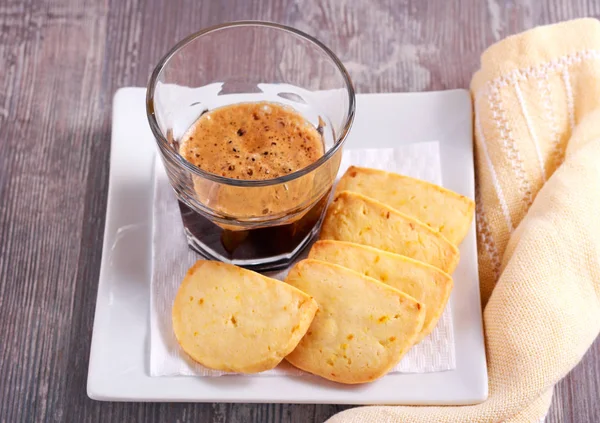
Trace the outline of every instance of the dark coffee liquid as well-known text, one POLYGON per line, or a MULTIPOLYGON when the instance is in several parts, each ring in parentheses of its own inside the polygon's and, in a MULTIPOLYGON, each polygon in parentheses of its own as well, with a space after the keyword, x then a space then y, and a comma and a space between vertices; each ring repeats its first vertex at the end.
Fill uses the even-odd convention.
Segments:
MULTIPOLYGON (((285 175, 306 167, 324 155, 322 128, 316 128, 300 114, 290 107, 274 103, 239 103, 213 110, 201 116, 182 138, 179 151, 187 161, 208 172, 233 179, 250 180, 265 180, 285 175)), ((225 221, 217 224, 180 202, 181 215, 190 246, 208 258, 231 261, 258 270, 266 268, 271 269, 285 266, 316 233, 329 196, 328 192, 299 218, 291 217, 288 224, 245 230, 232 229, 225 221), (261 261, 269 261, 268 265, 260 265, 261 261)), ((225 214, 236 216, 258 216, 269 214, 275 215, 290 209, 310 195, 311 186, 307 182, 261 191, 241 191, 222 186, 217 192, 209 190, 211 206, 225 214), (294 195, 276 191, 284 189, 294 195)), ((196 188, 199 198, 209 198, 207 194, 199 184, 196 188)))
MULTIPOLYGON (((219 259, 223 257, 229 260, 246 260, 250 261, 277 256, 282 256, 280 266, 276 262, 265 266, 271 269, 285 266, 310 240, 318 232, 320 221, 323 215, 329 196, 329 191, 302 217, 289 224, 239 231, 233 231, 224 229, 190 208, 179 200, 179 205, 184 226, 186 230, 192 237, 190 244, 196 251, 208 258, 219 259), (195 243, 193 238, 202 240, 203 246, 195 243)), ((249 264, 245 266, 260 271, 264 267, 249 264)))

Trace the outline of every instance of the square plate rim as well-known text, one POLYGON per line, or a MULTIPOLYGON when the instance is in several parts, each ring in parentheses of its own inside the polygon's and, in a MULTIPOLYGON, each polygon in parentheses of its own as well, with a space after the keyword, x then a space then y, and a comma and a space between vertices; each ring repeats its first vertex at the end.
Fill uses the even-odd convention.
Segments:
MULTIPOLYGON (((388 396, 374 398, 370 388, 342 386, 313 376, 292 377, 286 376, 226 376, 218 378, 169 377, 153 378, 149 376, 147 362, 142 367, 142 373, 132 373, 110 374, 103 369, 102 356, 105 349, 99 344, 101 326, 105 324, 106 290, 110 284, 109 255, 114 239, 114 225, 116 209, 114 195, 117 183, 114 168, 121 152, 116 140, 117 136, 116 114, 118 103, 127 101, 128 97, 145 97, 145 88, 123 87, 114 94, 113 101, 109 183, 103 247, 88 373, 87 394, 92 399, 108 401, 231 402, 262 403, 382 404, 441 405, 463 405, 480 403, 488 398, 487 368, 483 335, 482 316, 478 284, 476 294, 477 304, 470 304, 470 314, 479 314, 479 323, 474 322, 469 334, 474 339, 468 339, 476 350, 473 365, 476 370, 458 367, 453 371, 418 374, 391 374, 368 386, 375 386, 386 380, 393 386, 402 385, 438 386, 443 383, 447 386, 444 394, 442 387, 434 397, 429 397, 417 387, 414 397, 396 402, 388 396), (293 395, 298 392, 308 387, 322 387, 324 391, 315 390, 314 396, 293 395), (273 389, 273 385, 281 385, 281 389, 273 389), (291 394, 280 394, 289 389, 291 394), (244 387, 251 382, 253 388, 244 387)), ((357 94, 358 100, 367 103, 375 101, 393 103, 401 98, 418 102, 434 96, 442 97, 453 96, 471 113, 470 93, 466 90, 449 90, 440 92, 357 94)), ((467 194, 474 197, 474 169, 471 149, 471 186, 467 194)), ((453 312, 457 309, 456 296, 453 292, 453 312)), ((446 178, 445 163, 442 159, 442 176, 446 178)), ((144 330, 149 331, 148 316, 145 316, 146 324, 144 330)), ((147 335, 144 339, 143 349, 148 348, 147 335)), ((474 238, 475 225, 473 221, 471 233, 474 238)), ((470 292, 471 301, 476 296, 470 292)), ((473 267, 477 270, 476 259, 473 267)))

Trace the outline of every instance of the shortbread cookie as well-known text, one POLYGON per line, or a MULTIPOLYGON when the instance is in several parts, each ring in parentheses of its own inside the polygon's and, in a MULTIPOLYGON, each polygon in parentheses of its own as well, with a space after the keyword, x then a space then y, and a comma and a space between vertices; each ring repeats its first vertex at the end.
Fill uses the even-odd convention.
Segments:
POLYGON ((321 239, 327 239, 345 241, 368 245, 380 249, 409 257, 432 265, 450 274, 454 271, 459 259, 459 252, 456 246, 448 241, 444 236, 421 222, 369 197, 349 191, 341 191, 328 208, 321 232, 321 239))
POLYGON ((273 368, 288 354, 293 350, 304 335, 313 319, 318 306, 310 296, 288 284, 233 265, 212 261, 199 260, 187 273, 177 293, 172 310, 173 327, 177 340, 185 352, 196 361, 209 368, 224 371, 244 373, 255 373, 273 368))
POLYGON ((378 280, 411 296, 425 305, 426 312, 423 327, 416 341, 417 344, 434 329, 448 301, 453 285, 453 281, 450 275, 428 264, 403 256, 363 245, 340 241, 322 240, 315 243, 309 253, 309 258, 333 263, 353 270, 378 280))
POLYGON ((346 190, 366 195, 386 204, 395 209, 419 220, 441 233, 452 243, 456 245, 460 244, 470 229, 475 207, 474 201, 462 195, 437 185, 421 180, 398 174, 374 169, 351 166, 342 177, 337 187, 338 192, 346 190))
POLYGON ((349 269, 334 264, 308 259, 298 263, 289 272, 286 282, 313 296, 319 305, 319 309, 307 333, 292 353, 285 358, 292 364, 301 369, 334 381, 349 384, 370 382, 384 375, 399 362, 401 358, 414 343, 422 327, 425 315, 425 306, 409 296, 387 285, 349 269))

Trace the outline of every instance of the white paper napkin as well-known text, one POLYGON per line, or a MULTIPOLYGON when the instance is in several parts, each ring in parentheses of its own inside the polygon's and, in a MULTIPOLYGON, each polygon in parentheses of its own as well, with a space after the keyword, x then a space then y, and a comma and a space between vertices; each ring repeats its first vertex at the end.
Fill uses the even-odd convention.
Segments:
MULTIPOLYGON (((208 369, 191 360, 181 349, 173 333, 171 321, 171 308, 178 286, 189 268, 200 256, 188 248, 175 195, 169 184, 162 162, 157 157, 155 169, 153 217, 151 299, 150 376, 220 376, 228 373, 208 369)), ((405 174, 442 185, 441 168, 438 141, 408 145, 392 149, 364 149, 344 151, 339 176, 351 165, 376 168, 405 174)), ((451 370, 456 367, 454 339, 450 306, 449 303, 433 332, 420 343, 410 350, 391 372, 420 373, 451 370)), ((301 375, 305 373, 284 362, 276 368, 259 374, 261 375, 301 375)), ((287 270, 268 274, 281 279, 287 274, 287 270)))

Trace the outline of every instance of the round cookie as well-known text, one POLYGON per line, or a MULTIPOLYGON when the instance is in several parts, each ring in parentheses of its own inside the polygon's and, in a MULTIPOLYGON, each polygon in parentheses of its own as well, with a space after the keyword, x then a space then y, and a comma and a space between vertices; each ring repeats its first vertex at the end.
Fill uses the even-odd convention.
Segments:
POLYGON ((308 259, 300 262, 289 271, 286 282, 312 295, 319 304, 319 309, 306 335, 285 359, 298 368, 337 382, 352 384, 370 382, 384 375, 397 364, 417 338, 422 327, 425 315, 425 307, 413 298, 383 283, 354 271, 331 263, 308 259))
POLYGON ((455 245, 459 245, 470 230, 475 208, 475 202, 469 198, 434 184, 407 176, 381 170, 350 166, 339 182, 336 188, 337 192, 350 191, 365 195, 383 203, 399 211, 417 219, 440 233, 455 245))
POLYGON ((423 327, 415 343, 418 343, 433 331, 447 304, 453 285, 453 281, 451 276, 437 268, 410 258, 363 245, 341 241, 323 240, 316 242, 310 251, 309 258, 333 263, 353 270, 382 282, 407 294, 426 305, 426 312, 423 327))
POLYGON ((200 260, 190 268, 177 293, 172 310, 173 331, 183 350, 193 359, 206 367, 218 370, 243 373, 255 373, 273 368, 294 349, 307 330, 318 308, 316 302, 307 294, 285 283, 236 266, 219 262, 200 260))
POLYGON ((351 191, 342 191, 337 194, 327 211, 321 229, 320 239, 344 241, 367 245, 376 248, 409 257, 432 265, 449 274, 453 272, 459 261, 459 250, 441 234, 428 226, 424 223, 372 198, 351 191))

